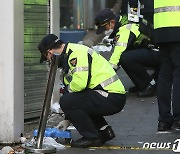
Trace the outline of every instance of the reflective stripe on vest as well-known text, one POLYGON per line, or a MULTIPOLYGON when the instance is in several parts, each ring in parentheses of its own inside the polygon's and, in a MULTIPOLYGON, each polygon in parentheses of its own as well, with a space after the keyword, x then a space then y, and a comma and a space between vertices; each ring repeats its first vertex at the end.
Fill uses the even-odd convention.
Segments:
POLYGON ((103 88, 118 80, 120 78, 116 75, 114 75, 114 76, 106 80, 99 84, 103 87, 103 88))
POLYGON ((71 72, 72 72, 72 74, 76 72, 87 71, 88 71, 88 67, 78 67, 74 68, 71 72))
POLYGON ((129 30, 133 29, 132 28, 132 24, 127 24, 126 28, 129 30))
POLYGON ((180 11, 180 6, 170 6, 168 7, 164 7, 156 8, 154 9, 154 13, 168 12, 171 12, 180 11))
POLYGON ((120 42, 116 42, 116 46, 120 46, 127 47, 127 43, 120 42))
MULTIPOLYGON (((71 71, 72 74, 76 72, 87 71, 90 69, 87 67, 77 67, 75 68, 71 71)), ((88 52, 92 57, 92 55, 94 51, 94 50, 89 48, 88 51, 88 52)))
POLYGON ((155 6, 154 11, 154 29, 166 27, 175 27, 180 26, 180 2, 179 0, 175 0, 169 1, 168 2, 163 0, 155 0, 154 5, 155 6))

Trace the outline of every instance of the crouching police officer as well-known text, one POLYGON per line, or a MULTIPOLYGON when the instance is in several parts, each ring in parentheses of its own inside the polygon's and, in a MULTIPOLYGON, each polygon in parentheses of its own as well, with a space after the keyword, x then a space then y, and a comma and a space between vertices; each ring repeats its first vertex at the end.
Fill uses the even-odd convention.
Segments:
POLYGON ((62 67, 64 71, 64 82, 67 88, 68 92, 61 97, 60 101, 60 105, 66 116, 66 120, 62 121, 60 125, 61 125, 66 129, 71 122, 83 137, 71 143, 71 147, 77 147, 84 148, 92 146, 101 146, 105 142, 115 137, 114 133, 112 129, 105 120, 103 116, 108 116, 120 112, 123 108, 125 104, 126 99, 124 86, 121 82, 113 69, 108 62, 100 55, 95 52, 91 49, 83 45, 75 44, 71 43, 65 44, 54 34, 49 34, 43 38, 39 44, 38 48, 41 53, 41 57, 40 62, 46 61, 51 61, 52 55, 56 53, 60 54, 59 67, 62 67))
POLYGON ((137 97, 146 97, 155 95, 156 89, 156 82, 157 74, 154 78, 147 72, 146 68, 153 68, 157 72, 159 71, 160 63, 160 54, 158 50, 154 49, 154 45, 152 43, 150 38, 151 36, 151 31, 149 28, 148 23, 143 19, 139 24, 128 21, 127 15, 116 17, 110 9, 103 9, 96 15, 95 19, 96 25, 98 25, 97 34, 101 34, 105 31, 106 34, 111 32, 110 38, 114 38, 115 42, 114 49, 109 61, 114 69, 117 70, 120 64, 135 85, 135 87, 130 88, 128 92, 137 92, 137 97))

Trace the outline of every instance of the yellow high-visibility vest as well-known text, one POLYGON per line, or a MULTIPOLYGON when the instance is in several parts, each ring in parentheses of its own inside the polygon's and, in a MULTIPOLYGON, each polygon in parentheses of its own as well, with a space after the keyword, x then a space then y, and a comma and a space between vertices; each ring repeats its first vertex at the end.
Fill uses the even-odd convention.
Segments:
POLYGON ((180 0, 154 0, 154 29, 162 28, 167 27, 176 27, 180 26, 180 0))
POLYGON ((109 62, 112 64, 113 68, 116 68, 122 54, 126 49, 128 44, 128 41, 130 36, 130 32, 133 32, 131 33, 135 34, 136 38, 140 35, 139 26, 137 24, 133 23, 131 24, 127 24, 119 28, 119 30, 117 34, 116 32, 116 36, 120 36, 119 37, 115 45, 114 50, 110 58, 109 62))
POLYGON ((116 93, 125 94, 125 90, 123 85, 116 73, 112 68, 108 61, 103 57, 95 52, 93 49, 89 48, 86 46, 72 43, 68 43, 68 45, 66 49, 66 53, 68 53, 70 49, 72 51, 68 59, 69 71, 70 81, 67 81, 67 76, 65 76, 64 81, 65 79, 65 84, 68 84, 69 88, 70 91, 74 92, 78 92, 83 90, 86 88, 93 89, 99 85, 106 91, 110 92, 111 93, 116 93), (89 66, 88 55, 90 55, 92 59, 91 66, 89 66), (89 82, 88 79, 89 72, 91 69, 91 76, 89 82))

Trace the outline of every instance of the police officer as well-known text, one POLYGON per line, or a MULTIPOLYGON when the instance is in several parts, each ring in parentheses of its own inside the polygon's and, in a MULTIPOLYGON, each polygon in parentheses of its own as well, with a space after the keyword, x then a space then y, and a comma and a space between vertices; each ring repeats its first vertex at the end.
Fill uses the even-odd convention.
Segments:
POLYGON ((101 146, 105 142, 115 137, 114 133, 112 129, 105 120, 103 116, 108 116, 119 112, 123 109, 126 100, 124 87, 115 72, 107 61, 100 55, 91 49, 83 45, 75 44, 71 43, 65 44, 55 35, 49 34, 42 39, 38 47, 41 53, 41 57, 40 62, 43 62, 45 60, 51 61, 52 54, 56 53, 61 54, 59 62, 59 67, 62 67, 65 73, 64 78, 64 82, 67 88, 67 93, 62 96, 60 100, 60 105, 66 116, 66 120, 62 121, 61 125, 67 128, 69 125, 69 121, 73 124, 78 131, 83 137, 71 143, 71 147, 77 147, 84 148, 92 146, 101 146))
POLYGON ((160 47, 161 61, 161 68, 159 78, 157 94, 159 109, 159 118, 158 131, 166 131, 171 129, 173 124, 173 128, 177 128, 180 129, 180 93, 179 95, 180 87, 180 19, 180 1, 178 0, 165 1, 161 0, 154 0, 154 19, 155 39, 156 43, 158 43, 160 47), (172 110, 171 108, 172 105, 172 110))
POLYGON ((97 15, 95 19, 96 25, 98 26, 97 33, 102 33, 114 29, 110 36, 116 38, 116 41, 114 49, 109 61, 115 70, 121 65, 135 85, 136 86, 128 90, 131 92, 137 92, 137 96, 142 97, 154 96, 156 89, 155 80, 152 76, 148 74, 145 67, 154 68, 157 72, 160 65, 159 61, 160 57, 158 52, 153 49, 151 49, 152 45, 149 37, 144 34, 151 34, 146 23, 141 26, 140 24, 132 23, 127 20, 127 16, 120 16, 117 20, 113 12, 109 9, 105 9, 100 11, 97 15))

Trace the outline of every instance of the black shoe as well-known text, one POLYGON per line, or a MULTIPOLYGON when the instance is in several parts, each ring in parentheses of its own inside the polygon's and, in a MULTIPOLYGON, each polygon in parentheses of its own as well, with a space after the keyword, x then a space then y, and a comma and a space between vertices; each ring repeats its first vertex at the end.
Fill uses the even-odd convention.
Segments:
POLYGON ((88 138, 83 137, 79 139, 75 141, 74 140, 71 144, 71 147, 80 148, 96 147, 102 146, 103 143, 102 142, 101 138, 97 137, 99 138, 86 139, 88 138))
POLYGON ((130 87, 128 91, 130 93, 136 93, 140 91, 140 89, 136 86, 132 87, 130 87))
POLYGON ((146 97, 155 96, 156 94, 156 87, 153 85, 149 84, 145 89, 137 93, 137 96, 140 97, 146 97))
POLYGON ((115 135, 111 127, 112 126, 107 126, 104 130, 100 130, 101 137, 102 139, 103 144, 104 143, 114 138, 115 136, 115 135))
POLYGON ((167 131, 171 130, 172 124, 173 123, 163 122, 159 122, 158 125, 158 131, 167 131))
POLYGON ((173 124, 172 128, 176 130, 180 130, 180 119, 179 121, 175 121, 173 124))

